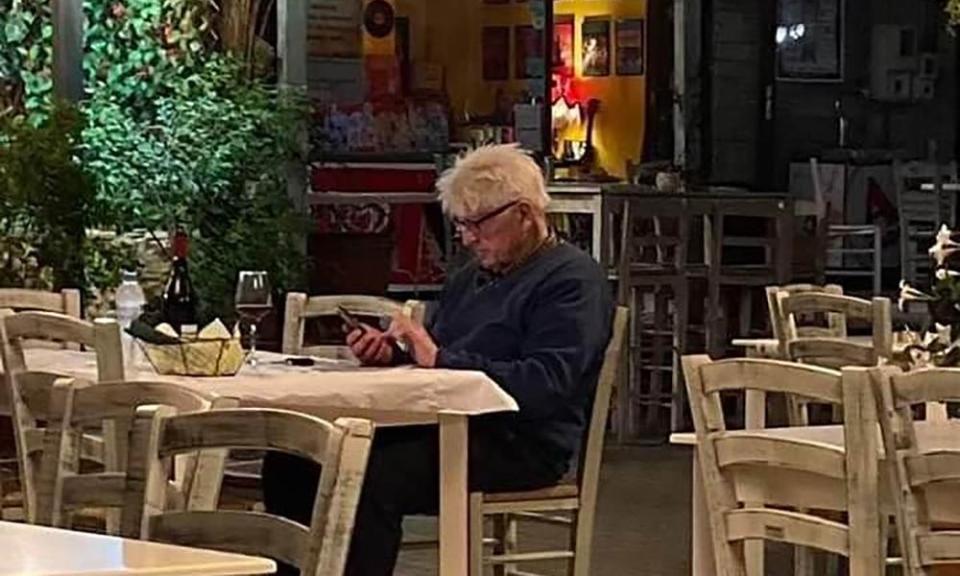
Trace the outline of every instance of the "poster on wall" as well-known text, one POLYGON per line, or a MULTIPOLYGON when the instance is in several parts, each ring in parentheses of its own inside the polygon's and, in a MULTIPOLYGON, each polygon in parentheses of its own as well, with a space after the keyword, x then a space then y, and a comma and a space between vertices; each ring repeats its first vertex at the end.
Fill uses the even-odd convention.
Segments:
POLYGON ((574 18, 570 15, 556 15, 554 19, 553 33, 554 37, 553 44, 553 57, 551 67, 554 73, 566 77, 572 77, 574 73, 574 18))
POLYGON ((309 56, 316 58, 354 58, 361 56, 362 46, 360 30, 361 22, 361 4, 351 0, 310 0, 308 9, 307 38, 309 56))
POLYGON ((509 80, 510 34, 510 27, 483 27, 482 38, 482 72, 484 80, 493 81, 509 80))
POLYGON ((644 52, 645 30, 645 19, 624 19, 616 21, 616 73, 620 76, 644 75, 644 52))
POLYGON ((521 79, 542 78, 544 69, 543 48, 543 31, 530 26, 516 26, 514 43, 515 49, 515 77, 521 79))
POLYGON ((564 95, 569 93, 571 81, 574 75, 574 41, 575 27, 573 15, 563 14, 554 16, 553 33, 553 45, 551 63, 551 102, 556 102, 564 95))
POLYGON ((586 18, 581 27, 582 44, 582 75, 588 77, 598 77, 609 76, 610 72, 610 20, 606 18, 586 18))
POLYGON ((844 0, 778 0, 777 23, 775 34, 777 69, 777 79, 791 81, 841 81, 843 77, 843 22, 844 0))

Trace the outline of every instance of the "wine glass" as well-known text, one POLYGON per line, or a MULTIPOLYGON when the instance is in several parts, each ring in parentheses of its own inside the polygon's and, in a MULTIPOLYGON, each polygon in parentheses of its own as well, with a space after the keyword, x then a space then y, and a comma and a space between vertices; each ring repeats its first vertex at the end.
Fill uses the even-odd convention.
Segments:
POLYGON ((250 328, 250 349, 247 362, 251 366, 256 366, 255 356, 256 350, 257 325, 270 311, 272 307, 272 294, 267 271, 239 271, 235 297, 235 309, 242 322, 246 321, 250 328))

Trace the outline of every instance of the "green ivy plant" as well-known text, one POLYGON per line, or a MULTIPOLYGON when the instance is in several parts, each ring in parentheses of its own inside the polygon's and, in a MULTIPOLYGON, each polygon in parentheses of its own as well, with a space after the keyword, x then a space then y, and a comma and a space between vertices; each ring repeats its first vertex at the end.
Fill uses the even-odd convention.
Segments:
POLYGON ((39 288, 85 287, 84 268, 85 229, 88 223, 89 208, 94 198, 94 187, 90 178, 76 161, 76 144, 81 125, 81 118, 73 108, 61 103, 54 107, 50 115, 36 126, 21 119, 5 118, 0 123, 0 244, 4 245, 0 258, 0 283, 11 285, 33 285, 39 288))
POLYGON ((171 230, 175 225, 187 229, 193 237, 192 272, 204 316, 232 317, 232 293, 238 269, 255 267, 269 271, 276 286, 284 288, 298 287, 304 267, 300 247, 306 219, 293 207, 286 193, 286 171, 291 161, 300 161, 297 133, 306 113, 303 96, 277 90, 245 79, 243 67, 231 57, 217 56, 203 62, 195 73, 184 76, 171 72, 164 76, 167 94, 156 99, 150 119, 119 103, 106 92, 96 92, 84 107, 88 122, 83 134, 83 162, 97 182, 95 219, 121 231, 127 229, 171 230))
POLYGON ((0 12, 4 15, 0 29, 0 81, 9 87, 3 103, 3 115, 8 116, 18 112, 24 112, 31 116, 37 115, 37 122, 42 121, 43 111, 49 108, 53 88, 52 73, 52 46, 53 28, 51 16, 51 2, 47 0, 0 0, 0 12))
MULTIPOLYGON (((84 0, 85 28, 84 72, 86 89, 91 93, 105 89, 120 103, 137 108, 147 107, 164 88, 165 72, 173 71, 187 74, 197 66, 217 41, 212 22, 215 6, 206 0, 84 0)), ((41 122, 50 106, 53 89, 52 68, 52 45, 53 29, 50 0, 0 0, 0 11, 4 16, 0 30, 0 81, 9 87, 2 106, 6 114, 23 113, 34 122, 41 122)))

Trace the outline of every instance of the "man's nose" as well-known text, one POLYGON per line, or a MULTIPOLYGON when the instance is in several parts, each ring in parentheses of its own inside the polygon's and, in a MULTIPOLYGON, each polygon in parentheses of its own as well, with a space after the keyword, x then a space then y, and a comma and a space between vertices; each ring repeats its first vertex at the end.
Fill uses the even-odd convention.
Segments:
POLYGON ((464 246, 469 248, 472 245, 476 243, 476 235, 466 227, 459 232, 461 242, 464 246))

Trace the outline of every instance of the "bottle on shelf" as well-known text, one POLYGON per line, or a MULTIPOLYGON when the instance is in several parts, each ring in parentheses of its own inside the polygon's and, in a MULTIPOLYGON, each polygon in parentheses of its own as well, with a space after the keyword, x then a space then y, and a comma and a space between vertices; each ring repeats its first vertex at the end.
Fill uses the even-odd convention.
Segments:
POLYGON ((185 326, 188 331, 196 332, 196 295, 189 274, 187 259, 189 247, 189 239, 185 232, 178 230, 174 236, 172 244, 173 252, 173 259, 170 275, 164 290, 162 312, 163 321, 171 325, 178 333, 182 333, 185 326))
POLYGON ((115 294, 116 316, 123 331, 122 336, 123 353, 125 365, 129 367, 135 367, 139 360, 139 349, 133 337, 129 335, 126 331, 141 314, 145 301, 144 292, 138 283, 136 271, 122 270, 121 283, 115 294))

